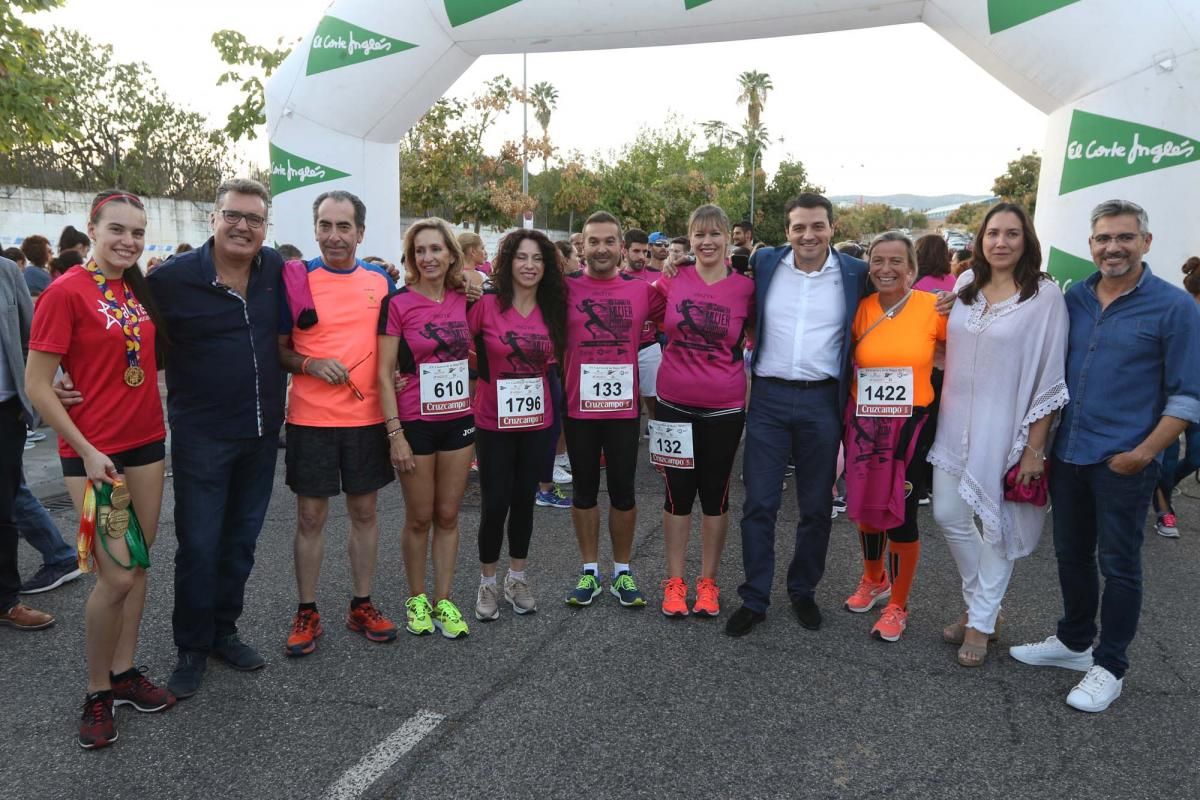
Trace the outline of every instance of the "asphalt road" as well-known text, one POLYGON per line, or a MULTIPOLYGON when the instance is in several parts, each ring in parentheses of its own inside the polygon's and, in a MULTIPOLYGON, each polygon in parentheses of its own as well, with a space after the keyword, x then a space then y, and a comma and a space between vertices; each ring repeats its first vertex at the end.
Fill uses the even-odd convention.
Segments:
MULTIPOLYGON (((634 569, 652 604, 643 610, 623 610, 607 592, 588 610, 561 604, 579 566, 568 511, 538 509, 530 570, 541 609, 534 615, 472 624, 468 640, 408 636, 386 646, 369 643, 341 624, 348 598, 344 508, 333 507, 319 599, 327 632, 312 656, 288 660, 282 651, 295 601, 291 549, 295 501, 282 482, 282 462, 250 584, 241 634, 269 659, 265 671, 242 675, 213 661, 200 694, 159 715, 118 710, 119 742, 102 752, 80 751, 74 739, 84 684, 82 608, 91 578, 31 599, 60 618, 56 628, 35 634, 0 629, 1 735, 0 798, 255 798, 334 797, 407 798, 795 797, 814 798, 1200 798, 1193 734, 1200 713, 1197 623, 1191 608, 1200 543, 1200 502, 1180 497, 1181 540, 1164 540, 1147 527, 1145 607, 1124 694, 1106 714, 1088 715, 1068 709, 1063 699, 1080 674, 1021 665, 1006 655, 1007 646, 1052 634, 1060 600, 1050 537, 1015 569, 1002 640, 982 670, 961 669, 939 631, 961 611, 955 568, 927 510, 922 510, 923 550, 907 634, 895 645, 868 638, 874 615, 852 615, 839 608, 859 577, 859 547, 849 521, 835 521, 826 577, 817 596, 826 618, 819 633, 801 629, 791 614, 779 574, 770 619, 741 641, 722 635, 740 575, 740 484, 732 492, 733 519, 722 576, 723 614, 719 620, 667 620, 656 609, 663 569, 660 483, 644 460, 639 472, 640 510, 634 569)), ((174 664, 170 627, 174 540, 168 487, 138 661, 164 681, 174 664)), ((398 621, 405 596, 397 535, 403 514, 395 484, 380 494, 384 541, 374 599, 398 621)), ((478 488, 473 480, 464 502, 456 599, 469 614, 475 591, 478 488)), ((786 505, 780 518, 779 572, 790 556, 795 507, 786 505)), ((36 554, 22 543, 23 573, 36 568, 36 554)), ((698 541, 692 541, 689 575, 698 568, 698 541)))

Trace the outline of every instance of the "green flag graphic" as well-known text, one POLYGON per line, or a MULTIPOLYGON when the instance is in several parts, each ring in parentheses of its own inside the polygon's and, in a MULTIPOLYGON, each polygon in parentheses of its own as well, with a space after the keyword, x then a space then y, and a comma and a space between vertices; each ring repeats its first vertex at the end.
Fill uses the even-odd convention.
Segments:
POLYGON ((303 158, 279 148, 272 144, 270 148, 271 174, 271 193, 276 196, 284 192, 301 187, 307 184, 314 184, 349 177, 349 174, 303 158))
POLYGON ((306 76, 357 64, 394 54, 416 47, 414 44, 379 34, 331 16, 324 16, 318 26, 313 36, 307 63, 306 76))
POLYGON ((1072 117, 1060 188, 1060 195, 1106 182, 1189 163, 1200 159, 1196 144, 1188 137, 1150 126, 1075 110, 1072 117))
POLYGON ((1096 265, 1090 260, 1084 259, 1051 246, 1046 269, 1064 292, 1073 284, 1084 280, 1097 270, 1096 265))
POLYGON ((685 10, 691 10, 695 8, 705 4, 712 1, 710 0, 684 0, 685 6, 685 10))
POLYGON ((445 0, 445 7, 450 22, 453 27, 457 27, 493 13, 509 6, 518 4, 521 0, 445 0))
POLYGON ((988 0, 989 29, 992 34, 1012 28, 1061 8, 1081 1, 1079 0, 988 0))

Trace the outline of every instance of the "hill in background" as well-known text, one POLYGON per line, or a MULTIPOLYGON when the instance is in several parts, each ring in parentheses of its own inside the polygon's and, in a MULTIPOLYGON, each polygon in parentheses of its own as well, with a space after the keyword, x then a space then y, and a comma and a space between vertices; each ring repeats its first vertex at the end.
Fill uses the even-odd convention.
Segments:
POLYGON ((860 203, 881 203, 906 210, 924 211, 929 209, 978 201, 988 199, 991 195, 978 195, 952 194, 933 196, 929 196, 906 194, 896 194, 881 196, 851 195, 830 196, 829 200, 838 206, 853 205, 860 203))

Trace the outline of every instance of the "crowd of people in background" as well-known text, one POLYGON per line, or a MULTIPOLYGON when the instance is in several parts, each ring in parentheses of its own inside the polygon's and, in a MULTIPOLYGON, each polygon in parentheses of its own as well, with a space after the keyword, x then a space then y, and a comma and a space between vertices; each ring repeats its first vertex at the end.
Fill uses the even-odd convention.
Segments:
POLYGON ((1111 200, 1092 211, 1089 244, 1097 272, 1063 292, 1047 274, 1033 220, 1015 203, 989 209, 969 250, 952 253, 942 236, 884 232, 868 243, 835 242, 836 208, 821 194, 801 193, 784 208, 787 243, 769 247, 715 205, 697 206, 680 236, 629 228, 609 212, 597 211, 566 241, 523 228, 507 233, 491 255, 480 236, 431 217, 408 227, 397 262, 360 255, 368 208, 349 191, 324 191, 312 205, 315 258, 290 245, 264 246, 271 198, 263 185, 237 178, 217 190, 210 240, 142 268, 148 222, 141 198, 115 189, 96 196, 84 230, 64 229, 55 255, 45 237, 30 236, 0 259, 0 296, 13 310, 0 327, 0 623, 21 630, 44 630, 55 618, 18 600, 96 572, 85 610, 87 686, 77 741, 90 750, 116 741, 115 705, 157 712, 199 692, 210 656, 247 672, 267 662, 237 631, 281 446, 296 511, 294 556, 297 602, 282 648, 290 658, 313 654, 324 631, 317 595, 331 497, 345 495, 351 587, 345 625, 373 643, 394 642, 401 627, 371 598, 380 541, 378 494, 397 479, 404 504, 405 631, 457 639, 470 635, 470 622, 538 611, 537 583, 561 578, 570 607, 591 607, 606 588, 623 608, 648 605, 632 563, 642 442, 664 485, 665 565, 637 565, 661 577, 660 610, 668 617, 721 615, 721 577, 736 453, 743 448, 739 605, 725 620, 724 633, 741 638, 766 622, 775 580, 775 542, 786 477, 793 472, 798 519, 785 585, 792 612, 803 629, 822 628, 816 593, 825 569, 832 520, 843 509, 858 529, 863 574, 842 605, 858 615, 879 609, 868 634, 889 643, 904 636, 921 552, 919 507, 927 503, 958 569, 964 607, 942 630, 964 668, 983 665, 1003 623, 1002 604, 1016 563, 1040 542, 1049 501, 1064 613, 1053 636, 1008 650, 1019 662, 1082 671, 1066 702, 1082 711, 1104 711, 1121 693, 1142 603, 1142 527, 1152 501, 1160 535, 1179 536, 1171 493, 1200 461, 1200 258, 1184 265, 1186 294, 1152 273, 1144 258, 1153 240, 1147 213, 1131 201, 1111 200), (176 542, 172 628, 179 659, 165 687, 152 682, 136 658, 147 576, 163 498, 168 423, 176 542), (64 481, 83 526, 75 548, 62 539, 23 481, 21 451, 42 421, 57 433, 64 481), (569 510, 581 567, 572 578, 532 574, 536 506, 569 510), (474 471, 480 486, 479 583, 466 615, 453 595, 462 499, 474 471), (18 529, 44 556, 41 570, 23 585, 15 564, 18 529), (699 574, 685 574, 696 500, 700 508, 699 574), (611 566, 601 569, 601 527, 606 517, 611 566), (167 420, 163 417, 158 370, 165 368, 167 420))

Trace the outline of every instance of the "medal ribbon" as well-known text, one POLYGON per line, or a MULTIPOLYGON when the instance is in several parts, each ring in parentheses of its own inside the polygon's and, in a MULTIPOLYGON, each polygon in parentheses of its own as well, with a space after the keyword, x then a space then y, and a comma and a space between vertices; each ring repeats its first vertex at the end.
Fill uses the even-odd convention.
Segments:
POLYGON ((123 302, 118 302, 113 291, 109 286, 102 272, 94 260, 90 260, 85 267, 97 284, 103 299, 118 316, 125 339, 125 351, 128 367, 140 368, 140 351, 141 347, 140 316, 137 302, 127 284, 123 282, 123 302))

